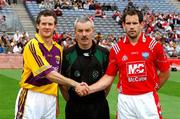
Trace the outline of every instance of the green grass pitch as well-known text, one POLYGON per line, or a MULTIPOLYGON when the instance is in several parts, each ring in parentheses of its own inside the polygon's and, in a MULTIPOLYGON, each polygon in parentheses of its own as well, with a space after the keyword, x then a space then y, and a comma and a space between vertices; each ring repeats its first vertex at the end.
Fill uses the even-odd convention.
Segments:
MULTIPOLYGON (((1 69, 0 72, 0 119, 13 119, 14 117, 14 107, 17 94, 19 89, 18 80, 20 79, 21 71, 22 70, 5 70, 1 69)), ((173 72, 172 71, 171 76, 167 83, 160 89, 159 94, 162 107, 162 112, 164 119, 180 119, 180 92, 179 94, 180 88, 180 72, 173 72)), ((110 109, 111 119, 115 119, 116 108, 117 98, 117 92, 116 87, 117 79, 113 84, 110 92, 107 98, 108 98, 109 105, 110 109)), ((64 112, 65 102, 61 95, 60 96, 60 117, 57 119, 64 119, 64 112)))

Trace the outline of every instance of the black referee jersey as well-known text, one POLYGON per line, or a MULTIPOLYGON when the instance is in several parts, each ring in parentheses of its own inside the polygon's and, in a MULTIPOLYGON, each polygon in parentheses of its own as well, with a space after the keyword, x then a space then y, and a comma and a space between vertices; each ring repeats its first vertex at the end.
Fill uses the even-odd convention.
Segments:
MULTIPOLYGON (((90 85, 98 81, 104 74, 108 64, 108 59, 109 51, 106 49, 102 47, 97 45, 93 42, 93 46, 89 49, 87 50, 83 50, 79 48, 77 44, 75 46, 71 47, 68 49, 64 50, 63 57, 62 74, 78 82, 85 82, 89 85, 90 85)), ((78 96, 72 87, 68 90, 69 96, 69 101, 67 102, 65 111, 66 113, 66 119, 110 119, 109 112, 109 108, 108 103, 105 96, 105 92, 104 91, 100 91, 83 97, 78 96)))

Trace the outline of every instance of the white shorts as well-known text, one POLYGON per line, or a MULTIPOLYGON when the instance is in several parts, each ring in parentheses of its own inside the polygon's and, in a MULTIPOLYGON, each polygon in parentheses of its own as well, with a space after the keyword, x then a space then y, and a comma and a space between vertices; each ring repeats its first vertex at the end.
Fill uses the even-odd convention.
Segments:
POLYGON ((15 113, 15 119, 56 119, 56 97, 51 95, 44 94, 21 88, 19 92, 16 100, 15 113))
POLYGON ((119 93, 118 98, 118 110, 117 119, 162 119, 160 103, 159 104, 159 99, 157 93, 150 92, 148 93, 147 93, 139 95, 127 95, 119 93))

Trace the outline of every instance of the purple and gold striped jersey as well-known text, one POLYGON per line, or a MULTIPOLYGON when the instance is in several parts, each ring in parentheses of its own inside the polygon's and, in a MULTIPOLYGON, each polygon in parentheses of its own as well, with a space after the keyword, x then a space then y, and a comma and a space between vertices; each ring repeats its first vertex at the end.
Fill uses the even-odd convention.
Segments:
POLYGON ((37 35, 36 33, 35 38, 34 38, 28 42, 24 49, 23 56, 23 72, 21 78, 20 86, 23 88, 25 88, 33 91, 51 95, 53 95, 57 96, 58 88, 58 84, 52 82, 46 78, 45 79, 45 75, 54 70, 60 72, 62 59, 62 47, 58 44, 55 42, 53 42, 53 46, 52 47, 48 47, 44 42, 38 33, 37 35))

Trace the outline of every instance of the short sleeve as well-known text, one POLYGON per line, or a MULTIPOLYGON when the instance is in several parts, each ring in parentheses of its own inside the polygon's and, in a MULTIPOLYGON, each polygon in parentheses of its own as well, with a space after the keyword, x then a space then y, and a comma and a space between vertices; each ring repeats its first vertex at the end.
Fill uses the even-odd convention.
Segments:
POLYGON ((49 64, 43 55, 39 47, 39 46, 38 42, 35 42, 31 41, 25 46, 23 54, 24 60, 23 58, 24 62, 24 66, 25 64, 26 66, 27 67, 32 71, 33 75, 35 78, 38 77, 42 77, 49 73, 49 72, 53 70, 52 66, 49 64))
POLYGON ((159 43, 157 43, 155 51, 156 51, 156 55, 157 57, 156 62, 157 60, 156 64, 157 68, 162 72, 168 71, 170 67, 170 63, 169 62, 166 54, 161 44, 159 43))
POLYGON ((113 48, 111 48, 109 56, 109 61, 108 66, 106 72, 107 75, 115 76, 116 75, 118 70, 118 66, 116 58, 116 55, 113 48))

